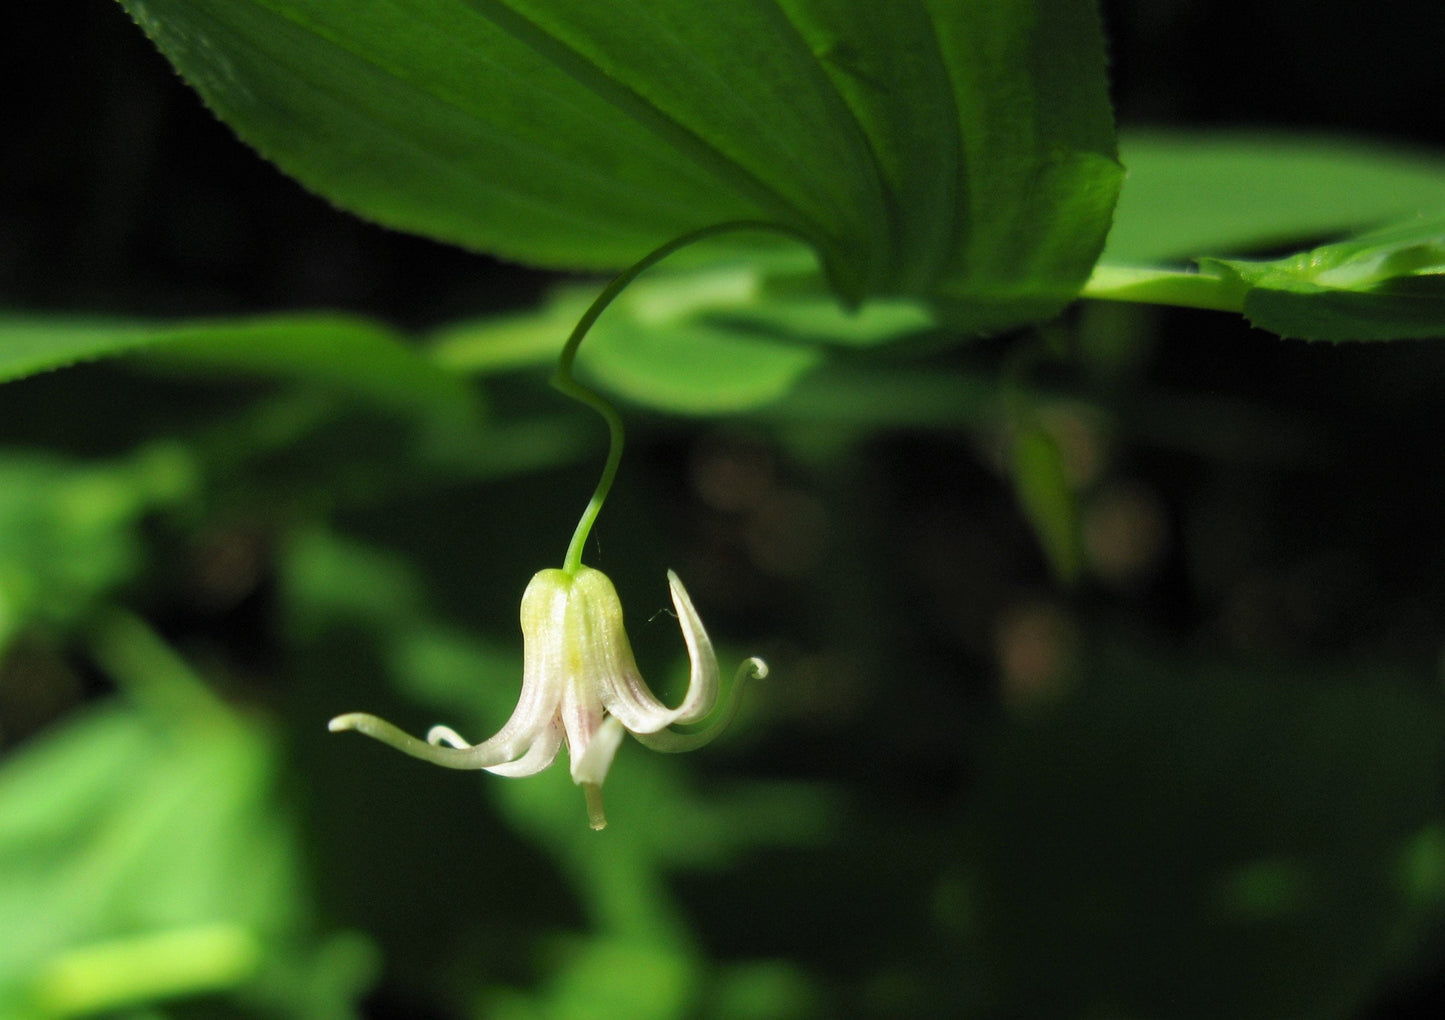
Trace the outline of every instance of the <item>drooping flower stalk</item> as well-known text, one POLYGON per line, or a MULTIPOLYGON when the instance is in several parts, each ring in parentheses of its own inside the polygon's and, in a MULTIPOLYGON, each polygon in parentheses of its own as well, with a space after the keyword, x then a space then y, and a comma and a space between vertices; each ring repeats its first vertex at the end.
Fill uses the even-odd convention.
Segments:
POLYGON ((609 432, 609 450, 599 481, 576 527, 565 557, 563 569, 573 574, 581 565, 585 543, 610 490, 621 462, 625 439, 623 424, 614 406, 600 394, 575 379, 573 367, 579 347, 601 314, 642 273, 677 251, 700 241, 723 233, 750 230, 777 230, 774 225, 759 222, 737 221, 700 229, 661 246, 611 280, 580 318, 563 347, 551 384, 555 389, 595 410, 607 424, 609 432))
POLYGON ((588 308, 563 347, 552 383, 559 391, 595 409, 609 426, 609 449, 601 477, 575 529, 561 569, 542 570, 533 577, 523 597, 520 618, 524 641, 524 668, 519 703, 510 718, 493 737, 473 746, 448 726, 433 726, 423 742, 370 713, 349 713, 330 720, 330 731, 356 730, 415 757, 449 768, 482 769, 510 777, 528 776, 550 766, 565 739, 573 781, 583 788, 593 829, 607 825, 600 791, 617 749, 628 731, 652 749, 667 752, 688 751, 712 741, 734 718, 745 680, 767 676, 767 665, 756 656, 741 663, 726 703, 707 727, 690 733, 672 731, 672 725, 701 722, 718 701, 719 671, 712 643, 680 579, 669 570, 669 588, 691 662, 688 690, 679 706, 669 709, 655 697, 639 673, 624 627, 621 603, 609 578, 581 562, 587 539, 616 476, 625 442, 621 416, 603 396, 577 381, 572 371, 579 345, 603 311, 642 272, 684 246, 725 231, 757 229, 766 225, 739 222, 702 229, 662 246, 612 280, 588 308))

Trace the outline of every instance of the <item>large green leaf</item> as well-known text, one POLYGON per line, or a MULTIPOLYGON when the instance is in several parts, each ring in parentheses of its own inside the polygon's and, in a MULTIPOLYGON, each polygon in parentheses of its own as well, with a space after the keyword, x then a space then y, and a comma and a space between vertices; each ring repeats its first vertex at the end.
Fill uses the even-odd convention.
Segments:
POLYGON ((871 294, 932 298, 966 328, 998 328, 1049 315, 1077 293, 1102 244, 1118 183, 1097 13, 1091 0, 1028 4, 1005 0, 736 0, 712 5, 686 0, 398 0, 380 5, 332 0, 120 0, 210 106, 269 159, 329 199, 380 223, 549 267, 623 267, 669 240, 724 221, 753 220, 802 237, 818 250, 835 291, 851 302, 871 294))
POLYGON ((1083 293, 1089 297, 1241 311, 1254 325, 1287 337, 1335 340, 1376 340, 1445 337, 1445 156, 1347 140, 1282 135, 1127 132, 1121 143, 1129 174, 1106 250, 1083 293), (1281 245, 1353 234, 1343 240, 1266 261, 1221 257, 1281 245), (1188 256, 1198 263, 1198 271, 1139 264, 1188 256))

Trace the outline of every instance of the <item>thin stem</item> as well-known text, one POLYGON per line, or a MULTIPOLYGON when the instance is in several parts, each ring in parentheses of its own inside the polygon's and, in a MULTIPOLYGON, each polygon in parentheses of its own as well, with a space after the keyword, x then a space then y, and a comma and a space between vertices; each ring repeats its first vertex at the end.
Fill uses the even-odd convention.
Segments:
POLYGON ((579 346, 599 317, 619 294, 643 272, 680 249, 696 242, 722 233, 749 230, 787 231, 777 225, 758 221, 734 221, 703 228, 664 244, 615 277, 602 291, 579 320, 563 348, 551 384, 555 389, 595 410, 606 422, 609 432, 609 451, 597 486, 579 521, 568 548, 562 569, 573 575, 581 567, 584 546, 618 471, 624 446, 624 430, 620 416, 612 404, 594 390, 577 381, 573 374, 573 366, 579 346))
POLYGON ((1207 309, 1241 313, 1248 286, 1241 281, 1209 272, 1101 263, 1095 267, 1080 296, 1087 299, 1145 303, 1207 309))

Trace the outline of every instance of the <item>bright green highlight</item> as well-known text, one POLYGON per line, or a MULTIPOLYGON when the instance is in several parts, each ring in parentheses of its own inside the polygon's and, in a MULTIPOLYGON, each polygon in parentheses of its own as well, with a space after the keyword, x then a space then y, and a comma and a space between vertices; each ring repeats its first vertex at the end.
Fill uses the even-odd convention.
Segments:
POLYGON ((1094 271, 1081 294, 1083 298, 1238 312, 1242 311, 1245 288, 1237 281, 1220 274, 1194 270, 1120 265, 1101 263, 1094 271))
POLYGON ((80 1016, 160 999, 229 989, 250 979, 263 954, 255 935, 236 924, 219 923, 132 936, 71 950, 48 962, 34 981, 30 996, 43 1015, 54 1017, 80 1016))
POLYGON ((41 735, 9 750, 0 774, 0 909, 7 930, 0 942, 0 1012, 9 1017, 68 1017, 110 1012, 179 997, 255 989, 259 982, 307 1015, 338 1016, 372 978, 374 957, 364 939, 319 937, 311 923, 300 837, 276 787, 281 757, 268 726, 232 711, 198 673, 140 619, 114 609, 89 628, 90 660, 116 685, 118 694, 73 711, 41 735))

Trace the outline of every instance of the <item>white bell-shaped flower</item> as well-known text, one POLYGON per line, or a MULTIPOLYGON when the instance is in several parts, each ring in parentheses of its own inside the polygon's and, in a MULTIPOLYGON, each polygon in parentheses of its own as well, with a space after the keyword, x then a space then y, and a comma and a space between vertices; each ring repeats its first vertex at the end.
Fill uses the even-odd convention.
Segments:
POLYGON ((592 828, 606 826, 600 789, 626 731, 657 751, 680 751, 702 746, 724 729, 735 713, 743 679, 764 677, 768 669, 761 659, 751 658, 743 662, 727 704, 714 724, 697 733, 672 733, 669 726, 701 721, 716 705, 719 689, 719 670, 711 641, 683 585, 674 573, 668 572, 671 595, 691 660, 690 685, 676 709, 662 705, 641 677, 625 631, 621 604, 612 582, 599 570, 581 566, 573 573, 553 568, 536 573, 523 596, 520 615, 524 641, 524 667, 519 704, 499 731, 483 743, 470 745, 448 726, 433 726, 424 742, 373 715, 353 712, 330 720, 330 731, 356 730, 414 756, 453 769, 482 769, 509 777, 529 776, 551 765, 563 740, 567 742, 572 778, 585 791, 592 828))

